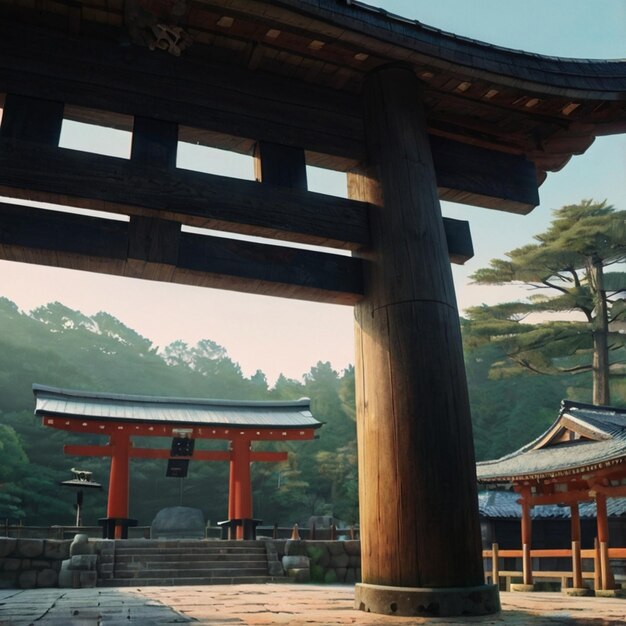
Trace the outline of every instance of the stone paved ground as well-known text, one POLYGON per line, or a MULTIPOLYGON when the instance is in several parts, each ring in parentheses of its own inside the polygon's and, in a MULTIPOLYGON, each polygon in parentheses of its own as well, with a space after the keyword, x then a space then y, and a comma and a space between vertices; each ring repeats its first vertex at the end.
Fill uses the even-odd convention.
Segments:
POLYGON ((258 626, 273 625, 314 626, 342 626, 348 624, 386 626, 398 626, 410 624, 469 624, 529 626, 560 626, 568 624, 590 626, 614 626, 626 624, 626 599, 565 597, 557 593, 514 594, 501 593, 503 612, 498 615, 482 618, 444 618, 436 619, 400 618, 363 613, 352 609, 353 586, 287 585, 271 585, 211 586, 77 589, 0 590, 0 625, 5 626, 151 626, 189 623, 200 626, 258 626))

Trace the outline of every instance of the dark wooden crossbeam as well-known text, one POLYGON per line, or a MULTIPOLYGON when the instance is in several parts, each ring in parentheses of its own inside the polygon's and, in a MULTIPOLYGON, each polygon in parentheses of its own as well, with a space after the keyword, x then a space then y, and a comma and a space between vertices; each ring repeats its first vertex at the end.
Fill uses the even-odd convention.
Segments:
MULTIPOLYGON (((101 124, 119 124, 119 114, 151 116, 157 119, 174 121, 185 128, 188 141, 207 141, 215 147, 252 151, 257 141, 304 149, 309 163, 346 171, 365 160, 365 146, 360 99, 355 95, 322 88, 301 81, 213 63, 202 56, 201 46, 191 48, 184 58, 154 54, 146 49, 114 45, 111 41, 73 38, 44 30, 0 20, 0 91, 102 110, 96 116, 101 124)), ((431 136, 440 198, 519 213, 529 212, 537 203, 537 181, 533 165, 522 156, 510 155, 449 140, 443 142, 431 136), (469 162, 471 174, 464 171, 469 162)), ((68 115, 82 116, 74 105, 68 115)))
MULTIPOLYGON (((0 194, 112 212, 152 218, 195 226, 288 240, 296 242, 355 250, 367 248, 369 244, 368 204, 361 202, 294 189, 196 172, 143 167, 124 159, 16 141, 0 141, 0 194)), ((444 223, 451 262, 464 263, 473 253, 467 222, 445 219, 444 223)), ((152 242, 162 236, 152 232, 152 242)))
POLYGON ((353 249, 367 246, 369 239, 366 204, 346 199, 203 173, 180 170, 169 171, 139 166, 128 160, 65 149, 14 142, 0 142, 0 192, 9 196, 21 195, 14 190, 28 190, 28 198, 63 203, 71 202, 83 207, 119 213, 136 214, 175 220, 196 226, 325 246, 353 249))
POLYGON ((340 304, 353 304, 360 299, 363 291, 361 260, 352 257, 182 232, 179 223, 135 216, 128 222, 47 210, 12 204, 0 203, 0 258, 7 260, 106 273, 123 276, 340 304))

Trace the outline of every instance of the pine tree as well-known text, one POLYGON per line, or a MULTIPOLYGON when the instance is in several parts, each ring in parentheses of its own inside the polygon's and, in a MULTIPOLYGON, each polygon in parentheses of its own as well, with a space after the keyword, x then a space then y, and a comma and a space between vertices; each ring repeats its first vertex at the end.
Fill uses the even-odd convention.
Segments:
POLYGON ((487 285, 515 284, 528 286, 537 292, 524 301, 503 303, 493 306, 474 307, 468 310, 470 338, 475 344, 487 341, 497 341, 509 359, 496 364, 502 373, 510 373, 523 368, 536 373, 573 373, 592 372, 594 404, 610 404, 609 376, 622 361, 626 337, 620 325, 626 323, 626 271, 607 272, 606 267, 626 262, 626 213, 602 202, 584 200, 580 204, 565 206, 555 211, 553 220, 547 231, 534 237, 537 242, 509 251, 506 259, 493 259, 488 267, 477 271, 471 278, 477 283, 487 285), (545 319, 547 313, 579 312, 581 321, 544 321, 540 323, 529 323, 528 315, 539 314, 545 319), (622 356, 611 358, 620 351, 622 356))

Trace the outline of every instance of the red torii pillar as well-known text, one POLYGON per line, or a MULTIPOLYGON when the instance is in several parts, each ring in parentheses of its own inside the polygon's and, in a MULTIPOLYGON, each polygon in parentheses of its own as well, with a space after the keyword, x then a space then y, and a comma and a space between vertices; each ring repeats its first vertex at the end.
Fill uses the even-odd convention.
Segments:
MULTIPOLYGON (((109 444, 104 446, 94 445, 64 445, 64 454, 72 456, 110 456, 111 460, 107 509, 107 516, 110 524, 114 526, 114 538, 119 539, 125 536, 125 525, 129 520, 129 463, 131 458, 169 459, 171 455, 169 449, 134 448, 130 440, 131 432, 111 431, 109 444)), ((230 461, 229 498, 228 515, 230 520, 245 520, 252 519, 253 513, 250 462, 285 462, 288 458, 288 452, 258 451, 251 451, 252 437, 244 435, 230 439, 230 451, 195 451, 189 460, 216 461, 230 461)), ((244 529, 241 524, 236 531, 236 539, 244 539, 244 529)))
POLYGON ((111 434, 110 443, 111 463, 107 507, 107 518, 115 521, 114 539, 121 539, 125 534, 121 520, 128 519, 129 503, 129 465, 130 435, 122 431, 118 431, 111 434))

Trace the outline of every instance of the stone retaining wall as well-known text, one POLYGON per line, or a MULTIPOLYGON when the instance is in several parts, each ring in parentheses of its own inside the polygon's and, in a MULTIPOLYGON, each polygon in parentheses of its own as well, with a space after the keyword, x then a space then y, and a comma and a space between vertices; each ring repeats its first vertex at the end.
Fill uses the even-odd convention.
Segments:
MULTIPOLYGON (((288 564, 291 559, 282 560, 282 557, 304 557, 308 558, 309 571, 308 576, 299 571, 292 575, 296 580, 329 583, 346 583, 351 584, 361 580, 360 541, 291 540, 276 540, 275 543, 279 558, 283 561, 283 565, 288 564)), ((301 570, 306 568, 297 567, 293 570, 301 570)), ((288 566, 286 574, 290 575, 288 566)))
POLYGON ((89 541, 86 535, 80 533, 71 540, 37 539, 31 538, 19 539, 0 536, 0 588, 19 588, 26 589, 33 588, 68 587, 75 588, 96 586, 98 578, 106 578, 112 576, 114 542, 102 540, 89 541))
POLYGON ((17 588, 56 587, 58 583, 58 575, 63 561, 70 558, 70 540, 34 539, 20 539, 0 537, 0 588, 17 588))

